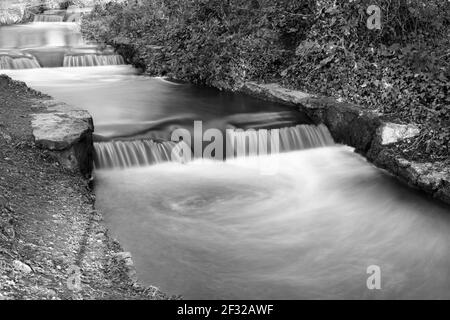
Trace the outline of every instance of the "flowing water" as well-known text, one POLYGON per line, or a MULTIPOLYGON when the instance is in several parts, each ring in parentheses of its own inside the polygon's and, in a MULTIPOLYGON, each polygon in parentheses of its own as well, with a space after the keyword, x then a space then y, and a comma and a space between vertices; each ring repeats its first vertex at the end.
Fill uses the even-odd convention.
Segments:
POLYGON ((40 68, 40 65, 38 61, 32 56, 20 56, 12 57, 14 56, 4 55, 5 56, 0 55, 0 69, 27 69, 40 68))
POLYGON ((34 20, 34 22, 63 22, 64 16, 45 14, 38 14, 40 15, 35 15, 34 20))
POLYGON ((183 294, 186 298, 217 299, 311 299, 336 298, 365 299, 450 298, 450 216, 448 210, 420 196, 370 165, 346 147, 329 147, 279 154, 271 157, 269 161, 278 163, 277 173, 273 175, 262 175, 259 169, 258 157, 222 162, 198 160, 187 164, 169 163, 134 169, 98 171, 97 206, 106 213, 105 218, 113 233, 133 255, 140 279, 173 294, 183 294), (375 264, 381 268, 381 290, 367 290, 367 267, 375 264))
MULTIPOLYGON (((22 25, 15 25, 5 26, 0 28, 0 56, 10 57, 15 59, 19 56, 24 56, 35 60, 39 63, 33 67, 85 67, 94 66, 117 65, 125 64, 123 58, 115 53, 111 48, 101 48, 95 44, 91 44, 83 40, 80 32, 80 28, 77 23, 67 22, 63 22, 63 15, 35 15, 35 22, 22 25)), ((28 64, 25 68, 22 64, 7 64, 1 63, 0 69, 19 69, 30 68, 28 64)))
POLYGON ((117 65, 121 65, 125 64, 124 59, 119 55, 102 55, 89 54, 85 55, 65 55, 63 63, 63 67, 81 67, 100 66, 117 65))
MULTIPOLYGON (((296 125, 298 126, 270 130, 262 129, 257 131, 252 129, 246 130, 233 130, 226 132, 226 138, 231 148, 227 154, 227 148, 222 148, 222 156, 221 160, 245 157, 250 155, 269 154, 334 145, 334 142, 327 128, 322 125, 318 126, 312 125, 296 125)), ((96 155, 95 160, 96 168, 120 168, 141 167, 168 161, 185 161, 193 160, 176 154, 176 143, 171 141, 157 142, 150 140, 133 140, 131 141, 116 141, 100 142, 95 144, 96 155)), ((192 157, 192 147, 186 145, 189 151, 189 156, 192 157)), ((216 159, 213 155, 211 158, 216 159)))
POLYGON ((313 125, 308 117, 292 108, 236 94, 140 75, 112 51, 105 52, 83 41, 75 24, 56 22, 56 17, 37 17, 38 23, 0 28, 0 65, 1 71, 63 101, 89 110, 95 119, 97 208, 102 211, 111 234, 133 255, 139 278, 144 284, 157 286, 165 292, 203 299, 245 298, 290 299, 350 298, 355 299, 417 298, 450 298, 450 214, 448 208, 424 197, 368 163, 348 147, 335 145, 326 127, 313 125), (202 120, 202 132, 214 128, 237 142, 236 156, 227 156, 225 162, 194 157, 190 162, 171 157, 176 143, 170 141, 172 131, 183 128, 195 136, 197 120, 202 120), (381 268, 381 290, 367 290, 367 268, 373 264, 381 268), (260 152, 260 146, 270 145, 269 152, 260 152))

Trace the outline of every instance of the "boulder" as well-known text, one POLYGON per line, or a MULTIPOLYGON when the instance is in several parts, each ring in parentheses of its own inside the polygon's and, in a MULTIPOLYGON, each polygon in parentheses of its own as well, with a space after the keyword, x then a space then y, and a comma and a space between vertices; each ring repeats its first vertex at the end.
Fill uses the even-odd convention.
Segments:
POLYGON ((421 163, 405 159, 398 155, 396 155, 394 151, 389 149, 381 149, 371 161, 377 166, 387 170, 387 171, 396 176, 411 186, 415 187, 444 202, 450 204, 450 169, 445 162, 425 162, 421 163))
POLYGON ((93 131, 93 128, 90 122, 90 115, 85 111, 72 111, 65 113, 60 112, 50 113, 33 114, 32 125, 35 142, 37 146, 53 151, 55 150, 59 151, 67 149, 81 141, 84 137, 93 131))
POLYGON ((415 137, 415 136, 419 135, 420 131, 419 127, 414 124, 398 124, 389 122, 381 125, 378 130, 377 134, 379 135, 381 145, 386 145, 393 144, 406 139, 415 137))
POLYGON ((120 252, 113 254, 113 260, 117 263, 121 264, 124 267, 126 276, 133 282, 137 282, 137 276, 136 272, 132 258, 132 256, 130 252, 120 252))
POLYGON ((31 267, 24 263, 18 260, 14 260, 13 265, 16 270, 22 273, 27 274, 31 273, 32 271, 31 267))
POLYGON ((94 130, 93 121, 91 116, 87 111, 78 109, 65 103, 50 99, 41 102, 41 106, 43 106, 50 112, 44 113, 32 114, 32 126, 34 139, 37 146, 43 149, 49 150, 62 166, 73 171, 79 171, 86 176, 91 174, 93 166, 93 139, 92 135, 94 130))
POLYGON ((246 82, 239 91, 267 100, 284 103, 285 104, 295 105, 300 104, 306 100, 316 96, 303 92, 284 88, 279 85, 274 83, 268 84, 261 84, 253 82, 246 82))

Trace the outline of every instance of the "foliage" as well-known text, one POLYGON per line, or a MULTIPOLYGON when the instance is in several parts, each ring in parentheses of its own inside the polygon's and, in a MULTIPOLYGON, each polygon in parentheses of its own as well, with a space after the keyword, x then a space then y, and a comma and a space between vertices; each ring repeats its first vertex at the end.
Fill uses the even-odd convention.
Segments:
POLYGON ((283 82, 287 85, 352 101, 369 108, 375 109, 387 117, 392 118, 398 122, 412 122, 422 125, 423 130, 414 149, 404 150, 416 157, 448 158, 450 137, 449 82, 450 76, 449 69, 450 57, 449 34, 450 12, 449 2, 440 0, 430 1, 413 0, 397 1, 386 0, 372 1, 343 1, 335 6, 331 6, 331 1, 318 11, 316 21, 310 30, 305 40, 299 44, 292 64, 282 72, 283 82), (382 10, 381 30, 368 30, 366 26, 367 15, 366 8, 375 2, 382 10))
POLYGON ((229 89, 239 88, 242 83, 249 80, 280 82, 287 86, 352 101, 364 107, 374 109, 398 122, 413 122, 423 126, 422 134, 414 144, 414 150, 405 150, 424 157, 448 158, 450 137, 449 100, 448 94, 450 53, 449 47, 450 1, 440 0, 194 0, 150 0, 108 4, 96 7, 92 14, 83 19, 82 31, 91 39, 115 46, 130 62, 152 74, 164 75, 182 80, 229 89), (368 30, 366 22, 368 17, 367 8, 374 3, 381 8, 381 30, 368 30))
POLYGON ((133 2, 124 5, 113 3, 103 7, 99 7, 83 22, 83 30, 90 38, 109 44, 113 44, 121 50, 126 51, 126 55, 133 63, 146 69, 148 73, 164 74, 197 83, 212 85, 222 88, 234 88, 247 79, 262 79, 268 74, 276 72, 294 49, 299 36, 306 30, 309 22, 305 14, 311 14, 310 1, 286 0, 271 1, 265 0, 251 2, 244 0, 187 0, 183 1, 153 0, 137 4, 133 2), (154 47, 161 47, 158 51, 154 47))

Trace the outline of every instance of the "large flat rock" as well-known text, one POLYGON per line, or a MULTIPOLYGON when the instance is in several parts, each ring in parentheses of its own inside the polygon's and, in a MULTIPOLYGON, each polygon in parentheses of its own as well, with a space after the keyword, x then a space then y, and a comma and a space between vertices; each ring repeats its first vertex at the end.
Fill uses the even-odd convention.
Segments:
POLYGON ((43 149, 49 150, 62 166, 69 170, 78 171, 87 177, 89 177, 93 167, 93 139, 92 137, 94 129, 93 120, 90 114, 86 111, 59 101, 52 99, 37 99, 35 107, 41 111, 43 106, 46 111, 41 113, 32 114, 32 127, 34 139, 37 146, 43 149))
POLYGON ((67 149, 82 140, 83 137, 93 131, 92 119, 90 115, 87 111, 77 110, 79 111, 58 112, 35 114, 32 115, 32 127, 36 145, 49 150, 57 150, 59 151, 67 149))
POLYGON ((380 141, 382 145, 387 145, 396 143, 406 139, 412 138, 420 134, 420 129, 417 125, 413 124, 399 124, 387 122, 380 126, 378 134, 380 135, 380 141))

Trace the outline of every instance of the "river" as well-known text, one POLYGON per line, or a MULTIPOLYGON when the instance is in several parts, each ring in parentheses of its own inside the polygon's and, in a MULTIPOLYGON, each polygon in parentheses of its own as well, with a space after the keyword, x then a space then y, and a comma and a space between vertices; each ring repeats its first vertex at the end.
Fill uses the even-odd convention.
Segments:
POLYGON ((200 299, 383 299, 450 298, 450 217, 448 208, 423 196, 367 162, 347 146, 335 145, 325 129, 314 126, 308 117, 290 107, 258 100, 250 97, 143 75, 117 58, 93 58, 93 56, 115 56, 113 52, 100 52, 91 44, 84 43, 77 32, 76 25, 58 22, 18 26, 8 30, 0 28, 0 36, 15 31, 21 40, 0 37, 0 53, 9 69, 0 71, 60 100, 87 109, 94 117, 97 156, 95 173, 97 204, 111 233, 133 256, 139 279, 145 284, 158 286, 162 291, 200 299), (175 128, 186 128, 192 133, 193 122, 202 120, 206 128, 280 129, 282 152, 217 161, 198 159, 185 163, 169 162, 167 142, 175 128), (381 290, 368 290, 369 266, 379 266, 381 273, 381 290), (275 166, 269 174, 261 170, 261 162, 275 166), (29 69, 11 69, 11 59, 22 59, 13 66, 29 69))

